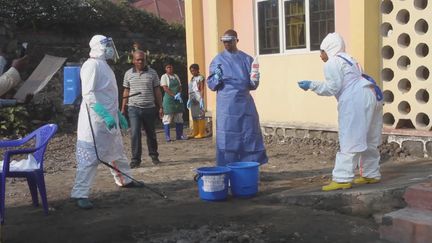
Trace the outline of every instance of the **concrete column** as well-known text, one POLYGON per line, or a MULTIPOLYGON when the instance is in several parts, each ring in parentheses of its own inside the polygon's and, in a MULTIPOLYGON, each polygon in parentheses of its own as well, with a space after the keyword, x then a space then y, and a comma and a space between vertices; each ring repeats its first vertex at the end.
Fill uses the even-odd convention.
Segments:
MULTIPOLYGON (((232 0, 204 0, 206 3, 206 11, 208 15, 208 24, 205 28, 205 32, 208 37, 206 44, 206 54, 208 55, 207 59, 209 63, 217 54, 223 50, 223 45, 220 41, 220 38, 227 29, 233 28, 233 5, 232 0)), ((208 109, 212 114, 214 120, 216 116, 216 93, 209 91, 208 94, 208 109)), ((213 134, 215 134, 215 126, 213 126, 213 134)), ((213 119, 213 125, 215 122, 213 119)))
POLYGON ((379 27, 380 19, 380 5, 381 1, 357 0, 349 0, 350 8, 350 27, 351 35, 350 39, 351 41, 350 46, 353 47, 350 53, 362 64, 365 72, 373 77, 381 84, 380 75, 381 64, 379 27))
MULTIPOLYGON (((185 15, 186 37, 187 59, 188 66, 194 63, 199 64, 201 69, 202 74, 205 75, 204 70, 205 70, 204 42, 203 15, 202 8, 202 0, 189 0, 185 2, 185 15)), ((191 78, 190 73, 189 74, 189 78, 191 78)))
MULTIPOLYGON (((200 67, 200 71, 203 76, 207 76, 205 72, 205 61, 204 42, 203 11, 202 0, 186 0, 185 3, 185 20, 186 38, 187 60, 187 67, 189 68, 190 64, 197 63, 200 67)), ((188 82, 192 77, 188 69, 188 82)), ((191 122, 192 120, 191 113, 189 117, 191 122)), ((192 126, 192 124, 190 121, 189 125, 192 126)), ((203 99, 207 102, 206 98, 203 99)))
MULTIPOLYGON (((219 52, 223 50, 223 45, 220 41, 220 36, 228 29, 233 28, 233 0, 193 0, 186 4, 186 20, 188 20, 187 12, 195 13, 193 11, 198 11, 196 13, 201 15, 203 25, 202 40, 202 54, 199 54, 204 56, 203 65, 201 69, 201 73, 208 75, 208 69, 211 61, 219 52)), ((213 119, 213 134, 215 134, 216 102, 216 92, 206 90, 207 109, 213 119)), ((197 35, 195 32, 187 30, 187 39, 197 35)), ((188 62, 190 62, 189 57, 192 46, 188 43, 187 51, 188 55, 188 62)), ((186 29, 190 28, 190 25, 186 24, 186 29)), ((197 47, 193 47, 196 51, 197 47)), ((191 17, 189 17, 190 21, 191 17)))
MULTIPOLYGON (((219 52, 223 50, 223 45, 219 40, 220 36, 228 29, 233 28, 233 0, 189 0, 185 2, 185 18, 186 34, 187 58, 188 66, 193 63, 199 64, 201 73, 205 76, 208 76, 208 67, 211 61, 219 52)), ((213 124, 215 124, 216 110, 216 93, 206 89, 206 102, 208 111, 210 112, 213 118, 213 124)), ((215 134, 215 125, 213 125, 213 134, 215 134)))

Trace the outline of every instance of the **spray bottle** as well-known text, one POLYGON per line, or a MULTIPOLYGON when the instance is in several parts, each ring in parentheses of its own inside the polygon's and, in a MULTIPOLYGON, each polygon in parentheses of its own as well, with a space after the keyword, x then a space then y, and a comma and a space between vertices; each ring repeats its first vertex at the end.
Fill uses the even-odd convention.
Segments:
POLYGON ((253 83, 254 81, 254 83, 259 81, 259 67, 258 56, 255 56, 255 57, 251 65, 251 69, 250 78, 253 83))

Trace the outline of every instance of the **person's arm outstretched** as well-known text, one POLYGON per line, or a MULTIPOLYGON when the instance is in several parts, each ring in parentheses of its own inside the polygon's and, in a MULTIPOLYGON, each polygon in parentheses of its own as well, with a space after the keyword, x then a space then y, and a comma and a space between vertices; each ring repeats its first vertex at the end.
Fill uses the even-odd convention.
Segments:
POLYGON ((310 89, 319 95, 324 96, 333 96, 335 95, 341 90, 343 81, 343 74, 340 65, 337 64, 336 60, 332 60, 325 64, 324 71, 326 82, 312 81, 310 87, 310 89))

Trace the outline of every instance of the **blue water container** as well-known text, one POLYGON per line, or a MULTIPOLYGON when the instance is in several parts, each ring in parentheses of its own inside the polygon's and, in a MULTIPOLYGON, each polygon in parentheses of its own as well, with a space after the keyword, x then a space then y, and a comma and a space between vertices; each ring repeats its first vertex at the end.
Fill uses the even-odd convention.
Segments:
POLYGON ((64 68, 64 104, 73 104, 77 98, 81 95, 80 71, 80 65, 78 64, 68 64, 68 62, 64 68))
POLYGON ((228 163, 227 167, 231 169, 230 180, 231 193, 235 197, 239 197, 243 198, 252 197, 256 195, 258 191, 259 173, 259 163, 255 162, 234 162, 232 163, 228 163))
POLYGON ((221 201, 226 199, 228 194, 228 185, 230 169, 227 167, 221 167, 215 166, 217 167, 202 167, 197 169, 197 174, 194 179, 198 184, 199 195, 202 200, 211 201, 221 201))

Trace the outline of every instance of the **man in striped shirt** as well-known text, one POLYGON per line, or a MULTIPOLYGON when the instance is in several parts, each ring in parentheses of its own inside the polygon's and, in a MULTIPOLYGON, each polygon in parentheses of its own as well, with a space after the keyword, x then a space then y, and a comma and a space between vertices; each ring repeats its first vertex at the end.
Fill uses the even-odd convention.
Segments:
POLYGON ((122 105, 121 110, 124 115, 127 111, 129 117, 131 130, 131 137, 132 155, 130 167, 133 168, 140 167, 142 151, 141 134, 142 125, 146 133, 148 152, 153 164, 158 164, 159 162, 158 146, 156 137, 155 124, 156 115, 158 112, 160 117, 163 117, 162 98, 160 87, 160 81, 155 70, 147 66, 146 57, 145 52, 138 50, 133 53, 133 61, 134 67, 125 72, 123 84, 124 88, 123 97, 127 97, 134 94, 139 93, 141 94, 122 99, 122 105))

